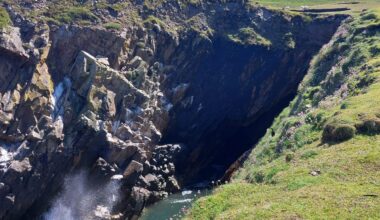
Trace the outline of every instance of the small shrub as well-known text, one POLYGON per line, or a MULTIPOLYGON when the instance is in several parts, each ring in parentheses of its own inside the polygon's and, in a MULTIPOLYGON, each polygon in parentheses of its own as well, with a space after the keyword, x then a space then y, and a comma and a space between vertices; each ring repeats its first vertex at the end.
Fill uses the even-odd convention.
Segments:
POLYGON ((262 171, 258 171, 253 174, 254 180, 256 183, 263 183, 265 179, 265 176, 263 172, 262 171))
POLYGON ((374 56, 376 56, 380 54, 380 45, 378 44, 373 46, 370 48, 371 55, 372 54, 374 56))
POLYGON ((319 112, 314 112, 307 114, 306 119, 305 117, 305 122, 313 126, 313 130, 314 129, 320 130, 325 122, 327 117, 326 118, 326 113, 323 111, 317 111, 319 112))
POLYGON ((144 48, 146 46, 144 42, 140 41, 141 42, 137 42, 136 45, 138 48, 144 48))
POLYGON ((113 5, 106 5, 111 8, 117 12, 121 12, 121 11, 125 10, 125 9, 129 4, 129 2, 124 2, 120 3, 117 3, 113 5))
POLYGON ((290 162, 294 159, 294 154, 292 153, 288 153, 287 155, 286 153, 285 160, 285 161, 289 163, 290 162))
POLYGON ((375 134, 380 133, 380 119, 378 118, 372 117, 374 118, 367 118, 365 119, 361 122, 355 125, 358 130, 360 133, 369 134, 375 134))
POLYGON ((347 102, 343 102, 340 107, 342 109, 347 109, 348 105, 348 103, 347 102))
POLYGON ((296 44, 293 37, 292 33, 289 33, 285 34, 285 35, 283 39, 286 47, 292 49, 294 49, 296 46, 296 44))
POLYGON ((293 137, 294 142, 293 143, 295 147, 300 148, 307 144, 311 144, 313 142, 318 140, 319 138, 319 132, 317 132, 313 129, 313 125, 305 124, 296 130, 293 137))
POLYGON ((322 141, 325 142, 340 142, 345 141, 352 138, 355 134, 356 132, 356 128, 353 126, 349 124, 341 124, 337 123, 339 124, 328 124, 324 127, 322 137, 322 141))
POLYGON ((364 21, 369 20, 373 20, 377 19, 377 15, 374 13, 367 13, 367 14, 362 16, 361 19, 364 21))
POLYGON ((109 22, 111 23, 107 23, 103 26, 107 29, 110 30, 120 30, 121 28, 121 24, 113 22, 109 22))
POLYGON ((375 82, 376 78, 377 77, 367 74, 365 75, 359 79, 359 83, 358 81, 357 86, 359 88, 363 88, 368 86, 375 82))
POLYGON ((312 150, 306 152, 301 155, 301 159, 305 159, 314 158, 317 154, 318 156, 318 153, 312 150))
POLYGON ((271 42, 267 39, 255 32, 255 30, 249 27, 245 28, 240 28, 236 34, 229 34, 228 37, 231 41, 244 45, 255 45, 270 46, 271 44, 271 42))
POLYGON ((144 24, 156 24, 162 27, 164 27, 164 22, 160 19, 154 16, 150 15, 144 20, 144 24))
POLYGON ((62 23, 57 20, 53 18, 47 17, 42 19, 46 20, 44 21, 50 25, 55 25, 57 26, 62 25, 60 24, 62 23))
POLYGON ((267 180, 272 180, 272 178, 280 171, 277 167, 273 167, 275 168, 270 169, 266 176, 267 180))

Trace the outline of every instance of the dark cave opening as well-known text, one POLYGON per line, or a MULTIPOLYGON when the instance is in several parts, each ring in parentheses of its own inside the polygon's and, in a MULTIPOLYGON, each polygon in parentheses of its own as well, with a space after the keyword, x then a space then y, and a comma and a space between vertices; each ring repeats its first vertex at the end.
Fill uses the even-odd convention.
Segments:
POLYGON ((204 157, 203 160, 196 162, 202 164, 207 164, 210 159, 212 160, 212 164, 200 167, 197 176, 189 182, 190 185, 202 181, 211 181, 219 179, 224 175, 226 170, 240 157, 248 150, 255 146, 271 125, 276 116, 285 108, 294 97, 296 93, 290 95, 282 100, 274 107, 262 114, 258 120, 248 125, 237 125, 233 122, 228 122, 223 124, 216 130, 210 133, 204 134, 203 142, 201 146, 214 146, 211 151, 207 150, 204 148, 200 148, 200 154, 212 155, 212 157, 204 157))
POLYGON ((254 45, 255 46, 245 46, 237 44, 222 37, 217 37, 209 44, 201 44, 198 55, 193 58, 190 63, 183 66, 171 80, 177 84, 186 83, 189 87, 182 101, 176 104, 171 111, 168 129, 164 133, 162 143, 183 143, 187 147, 177 159, 176 172, 183 186, 190 185, 200 182, 216 180, 222 177, 225 171, 245 152, 253 147, 265 133, 275 118, 289 103, 295 96, 299 84, 307 72, 311 60, 318 47, 302 47, 291 50, 287 50, 254 45))

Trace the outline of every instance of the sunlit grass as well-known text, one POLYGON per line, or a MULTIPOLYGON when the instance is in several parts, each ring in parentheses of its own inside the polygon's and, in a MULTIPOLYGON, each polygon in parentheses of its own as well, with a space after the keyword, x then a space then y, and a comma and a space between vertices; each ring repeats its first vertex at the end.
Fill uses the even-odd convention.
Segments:
POLYGON ((9 16, 7 12, 4 8, 0 7, 0 28, 1 28, 5 27, 11 23, 11 21, 9 16))
POLYGON ((267 6, 275 8, 299 9, 304 6, 313 9, 318 9, 325 8, 323 9, 332 8, 348 8, 351 10, 342 12, 329 12, 334 14, 339 13, 358 15, 363 9, 373 9, 380 6, 380 1, 376 0, 357 0, 359 1, 353 0, 348 1, 340 0, 284 0, 250 0, 251 5, 256 5, 256 3, 263 6, 267 6), (355 4, 349 4, 353 2, 355 4))
POLYGON ((237 182, 223 186, 217 189, 213 195, 200 199, 193 207, 187 219, 290 219, 294 218, 305 219, 375 219, 380 218, 380 169, 380 135, 370 137, 366 136, 358 136, 347 142, 326 148, 313 144, 296 153, 294 160, 289 164, 285 162, 285 157, 280 157, 263 169, 270 170, 272 166, 281 167, 290 167, 274 175, 275 183, 253 184, 237 182), (310 148, 319 154, 306 160, 301 158, 310 148), (314 170, 318 170, 321 174, 315 177, 309 173, 314 170))

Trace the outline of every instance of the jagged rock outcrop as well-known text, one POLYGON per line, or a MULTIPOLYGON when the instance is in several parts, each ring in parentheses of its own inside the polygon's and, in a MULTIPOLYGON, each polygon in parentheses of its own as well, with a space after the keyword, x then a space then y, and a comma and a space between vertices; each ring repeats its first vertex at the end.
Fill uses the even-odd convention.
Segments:
MULTIPOLYGON (((76 55, 79 46, 74 44, 73 50, 66 46, 71 44, 70 38, 63 37, 63 41, 59 40, 61 35, 71 35, 71 30, 64 33, 60 30, 52 33, 53 40, 42 49, 43 54, 30 60, 23 50, 20 38, 12 38, 13 32, 4 34, 3 39, 14 39, 14 41, 4 40, 3 47, 10 55, 2 58, 3 79, 1 115, 1 185, 1 204, 8 204, 2 208, 0 214, 4 219, 19 218, 25 214, 33 216, 44 208, 44 201, 51 200, 51 192, 58 190, 65 174, 77 168, 87 168, 100 175, 95 181, 109 181, 114 175, 123 175, 116 180, 123 182, 124 198, 129 205, 133 200, 141 199, 139 192, 130 187, 141 185, 149 189, 150 185, 139 179, 143 178, 142 171, 159 180, 161 185, 154 188, 147 198, 143 197, 143 202, 149 199, 153 201, 163 197, 170 190, 178 190, 174 175, 173 168, 163 176, 156 177, 161 169, 156 167, 150 172, 149 158, 151 158, 152 150, 161 138, 160 130, 164 128, 168 112, 163 107, 167 104, 159 87, 158 78, 160 63, 151 66, 137 56, 132 60, 130 70, 121 72, 109 67, 114 55, 115 50, 103 47, 102 42, 95 38, 113 40, 103 34, 103 30, 94 37, 86 31, 98 32, 89 29, 76 31, 73 38, 83 43, 91 36, 95 43, 86 47, 102 57, 97 58, 82 50, 76 55), (28 65, 28 68, 17 68, 18 61, 22 65, 28 65), (52 69, 59 69, 59 73, 51 74, 52 69), (76 56, 75 61, 70 65, 71 59, 76 56), (38 63, 34 63, 33 59, 39 59, 38 63), (172 184, 171 189, 165 183, 172 184), (13 78, 10 74, 20 78, 13 78), (30 211, 26 212, 31 207, 30 211)), ((125 38, 115 36, 122 44, 125 38)), ((153 165, 163 165, 157 159, 153 165)), ((130 214, 140 212, 141 207, 130 214)), ((124 212, 135 208, 127 209, 123 208, 124 212)))

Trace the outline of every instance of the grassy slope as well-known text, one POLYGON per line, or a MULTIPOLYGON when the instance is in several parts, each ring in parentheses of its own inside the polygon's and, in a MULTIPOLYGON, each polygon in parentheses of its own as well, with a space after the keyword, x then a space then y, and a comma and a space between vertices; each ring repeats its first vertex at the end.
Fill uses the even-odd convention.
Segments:
POLYGON ((287 109, 283 111, 251 154, 232 182, 219 188, 210 196, 201 199, 194 204, 187 217, 191 219, 380 219, 380 71, 380 8, 361 15, 342 27, 331 43, 325 47, 313 61, 309 72, 299 90, 299 94, 287 109), (345 137, 346 128, 337 132, 325 131, 329 124, 335 128, 348 127, 353 128, 353 133, 345 137), (323 140, 322 136, 329 132, 334 139, 323 140))
POLYGON ((267 172, 278 172, 273 178, 273 183, 259 185, 241 182, 226 185, 216 190, 215 195, 201 199, 195 204, 189 218, 194 219, 313 219, 380 219, 380 199, 371 195, 380 195, 380 174, 379 170, 380 164, 380 136, 368 137, 359 136, 347 142, 328 148, 323 148, 312 145, 306 147, 296 153, 294 161, 286 164, 284 156, 261 169, 267 172), (316 155, 312 158, 302 159, 302 155, 312 150, 316 155), (308 173, 315 168, 321 170, 321 175, 313 176, 308 173))
POLYGON ((352 11, 356 12, 360 11, 365 8, 369 9, 375 7, 373 6, 379 5, 379 1, 377 0, 357 0, 359 1, 353 0, 250 0, 250 3, 253 4, 259 3, 261 5, 272 7, 280 8, 289 7, 292 9, 298 8, 297 9, 302 6, 306 6, 312 8, 338 8, 347 7, 351 9, 352 11), (351 2, 359 2, 359 4, 347 4, 351 2), (344 4, 341 3, 346 3, 344 4))

